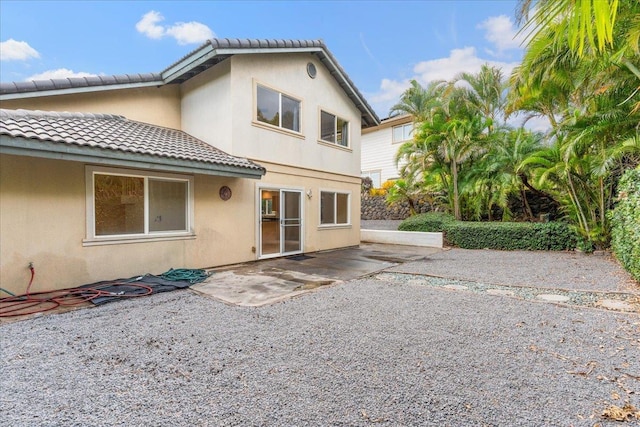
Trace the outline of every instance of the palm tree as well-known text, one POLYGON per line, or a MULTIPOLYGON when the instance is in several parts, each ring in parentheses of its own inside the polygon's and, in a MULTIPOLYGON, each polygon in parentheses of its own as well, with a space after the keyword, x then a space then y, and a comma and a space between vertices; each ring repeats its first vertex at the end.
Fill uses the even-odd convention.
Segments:
MULTIPOLYGON (((624 68, 635 77, 635 91, 640 91, 640 64, 638 60, 640 56, 640 1, 634 0, 565 0, 520 0, 517 12, 518 20, 526 22, 522 30, 529 33, 529 46, 542 38, 547 38, 552 45, 568 46, 568 51, 580 58, 586 57, 595 58, 606 56, 611 63, 624 68)), ((634 106, 635 111, 640 110, 640 100, 634 106)))
POLYGON ((520 0, 517 11, 517 16, 519 21, 527 20, 523 30, 531 32, 530 36, 533 40, 547 27, 558 25, 560 29, 558 33, 567 39, 570 49, 582 57, 585 52, 585 46, 597 52, 603 52, 605 48, 613 46, 614 40, 614 27, 620 2, 615 0, 520 0), (530 14, 535 8, 535 12, 530 16, 530 14))
MULTIPOLYGON (((478 169, 482 171, 481 182, 487 192, 485 196, 488 203, 487 209, 490 215, 492 204, 498 205, 503 210, 503 220, 511 219, 512 215, 509 206, 509 197, 517 195, 520 199, 526 219, 532 219, 533 215, 527 197, 527 189, 533 188, 528 184, 529 168, 523 162, 536 153, 542 148, 541 143, 542 136, 521 128, 516 130, 502 129, 495 133, 490 148, 482 158, 478 169)), ((541 195, 540 191, 533 189, 536 193, 541 195)))
POLYGON ((472 112, 476 112, 484 117, 488 126, 489 133, 492 131, 499 117, 503 116, 506 103, 505 91, 506 87, 504 76, 499 68, 483 64, 480 71, 474 74, 466 72, 461 73, 454 77, 453 84, 461 82, 465 82, 466 86, 461 86, 464 101, 472 112))
POLYGON ((469 119, 461 118, 453 119, 446 124, 442 138, 442 143, 439 148, 440 153, 445 162, 449 164, 451 172, 451 179, 453 190, 453 199, 454 215, 457 220, 462 220, 460 204, 459 179, 459 169, 462 163, 469 159, 480 151, 481 147, 478 142, 482 137, 482 131, 484 127, 484 123, 482 119, 477 116, 469 119))
POLYGON ((427 88, 422 87, 416 80, 410 80, 410 86, 402 95, 400 101, 391 107, 390 114, 392 116, 400 114, 408 114, 412 116, 415 122, 422 122, 428 118, 432 109, 438 105, 438 100, 445 88, 445 81, 436 81, 430 82, 427 88))

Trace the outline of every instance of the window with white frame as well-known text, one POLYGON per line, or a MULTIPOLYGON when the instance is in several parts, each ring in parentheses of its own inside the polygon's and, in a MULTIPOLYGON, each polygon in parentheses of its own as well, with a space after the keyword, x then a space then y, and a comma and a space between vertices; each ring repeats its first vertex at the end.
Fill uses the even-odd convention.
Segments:
POLYGON ((301 101, 284 94, 261 85, 257 85, 256 98, 256 120, 268 124, 285 129, 300 132, 300 121, 301 101))
POLYGON ((393 143, 398 143, 410 140, 413 138, 413 134, 414 128, 413 123, 408 123, 403 125, 395 126, 392 129, 392 139, 393 143))
POLYGON ((193 183, 192 177, 162 174, 147 175, 147 174, 114 169, 90 168, 87 173, 88 207, 88 239, 95 239, 121 237, 154 237, 172 235, 184 235, 190 233, 192 220, 193 204, 191 196, 193 183))
POLYGON ((320 125, 320 139, 325 142, 336 144, 345 147, 349 147, 348 121, 345 120, 335 115, 321 110, 320 125))
POLYGON ((321 225, 346 225, 350 223, 349 200, 350 196, 349 193, 344 193, 328 191, 321 191, 320 202, 320 221, 321 225))
POLYGON ((361 174, 362 177, 367 177, 371 179, 372 183, 372 188, 381 188, 381 172, 380 170, 376 170, 374 171, 362 171, 361 174))

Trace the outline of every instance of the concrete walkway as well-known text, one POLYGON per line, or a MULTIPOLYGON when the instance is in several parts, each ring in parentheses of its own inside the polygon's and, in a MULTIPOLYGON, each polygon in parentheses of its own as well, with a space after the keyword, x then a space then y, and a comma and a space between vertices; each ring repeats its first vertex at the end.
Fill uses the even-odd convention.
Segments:
POLYGON ((442 251, 436 248, 373 244, 363 244, 355 247, 275 259, 258 261, 219 268, 212 270, 213 274, 206 281, 191 287, 195 291, 228 304, 243 306, 262 306, 310 292, 318 288, 332 285, 379 272, 406 262, 423 260, 427 256, 442 251))

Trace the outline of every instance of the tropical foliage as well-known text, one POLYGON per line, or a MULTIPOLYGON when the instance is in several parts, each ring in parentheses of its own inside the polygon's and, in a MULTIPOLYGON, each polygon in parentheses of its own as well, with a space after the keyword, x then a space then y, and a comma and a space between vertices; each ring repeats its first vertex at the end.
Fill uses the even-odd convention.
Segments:
POLYGON ((559 205, 564 218, 578 233, 586 250, 609 246, 612 230, 607 212, 612 209, 619 179, 625 171, 640 165, 640 1, 594 0, 522 0, 520 4, 519 15, 528 34, 528 43, 523 60, 508 79, 498 69, 485 64, 478 73, 462 73, 449 82, 433 82, 424 88, 415 80, 391 112, 412 114, 416 122, 414 139, 402 145, 395 159, 402 168, 403 185, 421 193, 435 195, 457 220, 535 219, 528 199, 532 194, 543 195, 559 205), (551 127, 545 135, 505 125, 507 120, 516 117, 527 119, 537 117, 547 119, 551 127), (513 213, 515 199, 518 212, 513 213))
POLYGON ((619 193, 616 206, 614 210, 610 212, 610 216, 612 224, 612 248, 616 256, 629 272, 638 280, 640 280, 640 169, 628 170, 620 180, 619 193))

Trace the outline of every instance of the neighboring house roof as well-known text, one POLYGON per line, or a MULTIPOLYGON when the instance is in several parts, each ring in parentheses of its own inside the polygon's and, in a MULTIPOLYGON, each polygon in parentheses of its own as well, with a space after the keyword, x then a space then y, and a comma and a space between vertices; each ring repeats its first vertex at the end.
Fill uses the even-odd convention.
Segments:
POLYGON ((46 80, 41 82, 24 82, 0 83, 0 99, 12 99, 33 96, 38 96, 91 91, 182 83, 205 70, 236 54, 269 53, 292 53, 307 52, 317 56, 361 113, 362 125, 368 127, 377 125, 380 121, 377 115, 321 40, 278 40, 256 39, 211 39, 160 73, 155 73, 119 76, 102 76, 46 80))
POLYGON ((253 178, 259 179, 266 172, 263 167, 247 159, 230 155, 182 131, 130 120, 118 115, 0 109, 0 150, 4 153, 63 159, 122 166, 172 171, 253 178))
POLYGON ((387 128, 403 124, 410 123, 413 121, 413 116, 409 114, 404 114, 383 118, 377 126, 372 127, 365 129, 363 129, 362 133, 363 135, 387 128))

